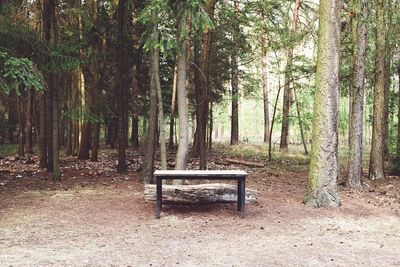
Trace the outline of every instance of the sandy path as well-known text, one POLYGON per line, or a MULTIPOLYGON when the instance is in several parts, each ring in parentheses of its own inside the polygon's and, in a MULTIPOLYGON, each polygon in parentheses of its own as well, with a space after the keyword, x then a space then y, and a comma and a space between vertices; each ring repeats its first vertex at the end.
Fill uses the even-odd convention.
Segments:
POLYGON ((247 207, 247 218, 242 220, 237 215, 234 205, 214 205, 210 207, 167 207, 160 220, 155 220, 153 216, 154 205, 144 203, 141 190, 100 188, 92 190, 82 189, 66 191, 20 193, 12 196, 1 196, 0 213, 0 266, 209 266, 400 266, 400 218, 384 210, 347 199, 339 210, 307 210, 299 201, 289 200, 270 191, 262 192, 259 203, 247 207))

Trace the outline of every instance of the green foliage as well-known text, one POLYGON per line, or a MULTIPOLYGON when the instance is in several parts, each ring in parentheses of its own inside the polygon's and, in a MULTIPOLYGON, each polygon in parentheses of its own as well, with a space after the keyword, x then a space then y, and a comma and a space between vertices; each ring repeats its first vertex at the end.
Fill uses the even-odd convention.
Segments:
POLYGON ((43 79, 41 73, 36 69, 31 61, 25 58, 21 58, 13 57, 4 52, 0 52, 0 87, 6 94, 10 94, 12 90, 16 91, 17 95, 20 95, 21 86, 24 90, 32 88, 39 92, 44 90, 43 79))

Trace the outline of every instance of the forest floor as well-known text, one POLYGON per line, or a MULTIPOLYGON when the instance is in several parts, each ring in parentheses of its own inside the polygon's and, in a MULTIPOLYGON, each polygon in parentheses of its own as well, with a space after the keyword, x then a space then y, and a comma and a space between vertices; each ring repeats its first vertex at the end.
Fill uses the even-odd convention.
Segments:
MULTIPOLYGON (((226 165, 226 157, 243 158, 260 163, 266 162, 262 158, 237 151, 220 149, 210 155, 209 169, 245 169, 249 174, 247 186, 258 190, 258 203, 246 206, 246 219, 240 219, 233 203, 198 206, 165 205, 161 219, 154 219, 155 204, 144 202, 143 185, 138 179, 141 160, 140 155, 130 154, 131 163, 127 175, 120 175, 115 172, 115 157, 103 149, 100 162, 79 161, 72 157, 63 157, 62 163, 62 183, 53 183, 48 173, 38 168, 37 164, 30 165, 12 157, 0 158, 0 266, 320 266, 400 266, 400 177, 389 177, 383 181, 366 181, 362 192, 347 190, 343 185, 339 186, 342 206, 336 209, 308 209, 302 203, 306 187, 308 162, 306 158, 295 156, 280 156, 263 167, 252 168, 239 165, 226 165)), ((190 167, 195 169, 197 162, 192 161, 190 167)))

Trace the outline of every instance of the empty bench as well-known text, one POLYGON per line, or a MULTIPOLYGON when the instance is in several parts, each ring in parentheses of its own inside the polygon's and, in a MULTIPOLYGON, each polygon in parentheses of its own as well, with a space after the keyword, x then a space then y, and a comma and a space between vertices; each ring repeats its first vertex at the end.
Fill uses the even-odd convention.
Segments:
POLYGON ((154 176, 156 180, 156 218, 160 218, 160 213, 162 209, 162 180, 174 180, 178 179, 183 180, 236 180, 237 182, 238 193, 237 194, 237 208, 240 212, 240 216, 244 219, 245 211, 245 182, 247 175, 246 171, 238 170, 158 170, 154 172, 154 176))

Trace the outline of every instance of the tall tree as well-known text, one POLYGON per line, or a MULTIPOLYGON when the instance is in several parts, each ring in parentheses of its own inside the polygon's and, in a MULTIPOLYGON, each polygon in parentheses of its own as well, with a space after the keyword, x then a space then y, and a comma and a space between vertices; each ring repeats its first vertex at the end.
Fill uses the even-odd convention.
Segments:
POLYGON ((339 71, 340 20, 340 0, 321 0, 319 8, 319 21, 318 44, 317 66, 316 79, 316 90, 314 104, 314 116, 312 134, 312 147, 310 167, 308 181, 308 189, 306 199, 307 206, 318 207, 338 207, 340 203, 339 197, 337 191, 338 161, 338 129, 339 71))
MULTIPOLYGON (((48 165, 47 163, 48 170, 52 172, 54 180, 60 180, 61 176, 60 174, 59 155, 59 109, 58 88, 56 85, 56 74, 52 72, 47 72, 45 76, 47 86, 46 99, 46 115, 49 119, 46 120, 47 135, 46 135, 48 147, 47 146, 48 156, 48 165)), ((43 0, 43 32, 44 40, 49 43, 50 47, 54 47, 57 42, 56 5, 55 0, 43 0)))
MULTIPOLYGON (((261 43, 262 65, 262 70, 263 92, 263 104, 264 110, 263 108, 264 114, 264 143, 267 143, 269 139, 270 129, 269 107, 269 98, 268 77, 268 64, 267 41, 265 37, 264 36, 265 32, 261 38, 261 43)), ((264 20, 264 15, 263 18, 264 20)))
POLYGON ((184 30, 188 24, 187 17, 182 15, 184 13, 185 7, 184 3, 180 2, 178 4, 178 14, 182 14, 178 19, 177 30, 177 38, 179 47, 178 51, 177 60, 177 100, 179 123, 179 143, 177 152, 176 157, 176 161, 175 170, 183 170, 187 168, 188 153, 189 137, 189 129, 188 131, 189 117, 187 103, 186 79, 187 73, 187 50, 188 44, 187 37, 184 32, 184 30))
MULTIPOLYGON (((283 149, 287 149, 288 147, 289 126, 290 122, 290 111, 291 103, 293 102, 292 97, 291 88, 290 90, 291 82, 291 70, 293 62, 293 40, 290 40, 291 41, 288 47, 287 56, 287 62, 285 71, 285 75, 284 94, 283 99, 282 122, 280 148, 283 149)), ((290 35, 291 39, 293 39, 296 32, 297 26, 298 17, 300 5, 300 0, 295 0, 293 15, 291 25, 291 31, 290 35)))
POLYGON ((118 120, 117 118, 118 132, 118 161, 117 170, 119 174, 125 172, 127 167, 126 162, 127 132, 126 124, 127 124, 127 75, 126 52, 126 32, 125 28, 126 14, 125 15, 126 7, 126 0, 119 0, 118 3, 117 47, 117 71, 118 75, 117 82, 117 98, 118 108, 117 112, 118 120))
POLYGON ((367 26, 368 8, 367 1, 363 0, 354 0, 353 3, 354 13, 353 23, 357 24, 352 29, 356 31, 355 36, 356 36, 355 41, 353 75, 351 87, 352 102, 351 109, 350 131, 349 150, 347 183, 349 187, 356 188, 361 188, 362 168, 362 158, 363 138, 364 98, 365 76, 365 66, 367 43, 367 26))
MULTIPOLYGON (((195 96, 196 104, 195 108, 196 114, 196 128, 193 146, 193 156, 200 156, 200 169, 206 169, 207 161, 206 140, 207 124, 209 115, 210 85, 210 75, 211 53, 213 42, 213 32, 210 26, 208 25, 204 28, 204 32, 201 32, 201 26, 199 30, 201 38, 200 42, 195 39, 195 60, 198 66, 195 70, 195 96)), ((204 9, 210 19, 214 19, 215 7, 217 0, 207 0, 204 5, 204 9)))
MULTIPOLYGON (((231 60, 231 69, 232 67, 231 74, 231 95, 232 99, 231 104, 231 139, 230 144, 233 145, 238 143, 239 139, 239 116, 238 112, 239 94, 239 70, 238 65, 239 57, 234 48, 233 53, 231 60)), ((235 23, 233 30, 233 44, 236 44, 238 40, 237 36, 239 31, 239 22, 236 16, 235 23)), ((239 5, 237 1, 234 1, 234 13, 237 17, 239 10, 239 5)))
POLYGON ((373 116, 373 128, 369 172, 369 179, 373 180, 385 178, 384 165, 384 156, 385 142, 384 138, 385 126, 385 98, 386 70, 387 66, 386 61, 387 44, 388 30, 388 12, 389 0, 375 0, 376 13, 376 23, 377 27, 376 32, 376 39, 375 80, 374 97, 373 116))

